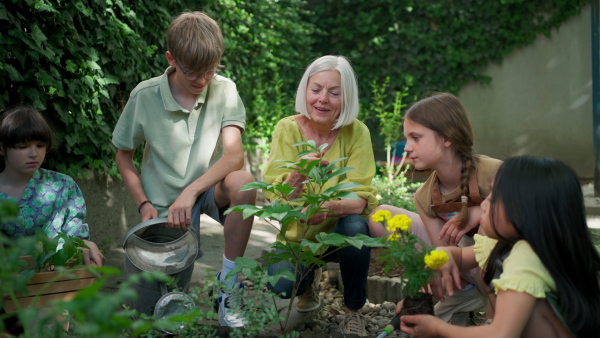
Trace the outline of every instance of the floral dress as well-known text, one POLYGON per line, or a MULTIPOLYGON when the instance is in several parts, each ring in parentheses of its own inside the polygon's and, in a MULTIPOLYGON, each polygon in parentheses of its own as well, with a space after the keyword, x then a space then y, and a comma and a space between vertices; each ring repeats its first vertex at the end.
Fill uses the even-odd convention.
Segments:
POLYGON ((0 231, 9 237, 31 236, 35 234, 35 228, 42 228, 51 239, 61 232, 73 237, 77 237, 85 239, 89 239, 89 226, 85 223, 86 211, 86 205, 81 190, 70 176, 40 168, 34 174, 28 183, 23 194, 19 200, 0 192, 0 201, 11 201, 17 203, 19 209, 17 222, 13 223, 0 224, 0 231))

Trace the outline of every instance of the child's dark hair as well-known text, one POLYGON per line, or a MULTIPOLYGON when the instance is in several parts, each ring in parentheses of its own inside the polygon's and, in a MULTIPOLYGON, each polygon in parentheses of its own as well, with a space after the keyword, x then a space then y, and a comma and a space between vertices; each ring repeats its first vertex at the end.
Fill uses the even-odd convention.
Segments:
POLYGON ((491 263, 504 256, 511 250, 513 244, 520 239, 526 240, 538 256, 556 283, 559 308, 570 329, 576 336, 587 337, 600 336, 600 322, 597 317, 600 312, 600 256, 593 243, 586 221, 584 201, 579 181, 575 172, 563 162, 550 158, 541 158, 529 156, 521 156, 508 159, 500 167, 495 177, 490 204, 490 217, 492 229, 495 229, 494 220, 498 204, 504 207, 506 218, 518 233, 517 238, 503 238, 496 233, 500 240, 491 253, 485 271, 484 279, 487 284, 491 282, 499 266, 491 263))
MULTIPOLYGON (((48 150, 52 149, 53 143, 53 131, 49 124, 41 113, 35 108, 28 106, 18 106, 7 109, 0 110, 0 146, 5 153, 8 148, 12 148, 17 144, 32 141, 39 141, 45 143, 48 150)), ((4 170, 4 160, 0 160, 0 172, 4 170)))
POLYGON ((409 119, 435 132, 440 136, 452 142, 452 146, 456 154, 462 160, 461 177, 461 195, 468 198, 461 198, 463 205, 457 220, 459 230, 465 227, 468 221, 468 212, 469 180, 471 174, 476 164, 476 159, 473 147, 474 141, 474 136, 470 121, 466 110, 458 98, 450 93, 433 93, 432 95, 416 102, 408 109, 405 115, 405 119, 409 119))

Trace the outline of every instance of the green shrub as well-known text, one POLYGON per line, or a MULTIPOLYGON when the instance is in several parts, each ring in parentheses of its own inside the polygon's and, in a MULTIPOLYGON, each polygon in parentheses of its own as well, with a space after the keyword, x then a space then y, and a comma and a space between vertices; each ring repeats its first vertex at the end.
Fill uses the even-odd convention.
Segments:
MULTIPOLYGON (((308 141, 295 143, 294 146, 304 149, 295 156, 299 157, 313 153, 320 154, 318 160, 299 159, 295 161, 277 160, 282 162, 281 168, 287 168, 295 170, 307 179, 303 183, 306 191, 295 197, 292 193, 296 188, 287 183, 270 184, 262 181, 245 184, 241 191, 259 189, 269 192, 278 198, 271 203, 262 207, 253 205, 240 205, 229 208, 225 213, 236 212, 242 212, 244 218, 257 216, 261 220, 265 220, 280 232, 279 237, 283 237, 287 231, 289 226, 295 222, 307 223, 312 216, 322 212, 332 212, 326 210, 323 205, 326 201, 345 199, 359 199, 358 195, 350 190, 359 186, 357 182, 344 182, 325 189, 326 183, 334 177, 341 176, 354 169, 349 167, 340 168, 336 164, 347 158, 342 158, 332 161, 327 165, 320 165, 323 159, 323 151, 327 146, 327 143, 318 147, 313 139, 308 141)), ((325 265, 324 257, 326 252, 330 254, 345 247, 353 246, 359 249, 365 246, 370 247, 385 246, 379 239, 360 234, 350 237, 335 233, 320 232, 314 240, 307 239, 304 233, 300 234, 300 243, 278 241, 271 245, 274 250, 284 250, 279 254, 269 253, 257 259, 273 264, 283 261, 287 262, 294 267, 294 271, 299 271, 302 266, 306 268, 306 273, 295 279, 295 274, 288 270, 282 269, 270 277, 257 262, 241 257, 236 258, 236 268, 229 273, 243 272, 247 277, 253 280, 259 285, 275 285, 281 277, 295 282, 288 305, 285 319, 281 324, 281 332, 286 328, 294 299, 301 282, 309 271, 325 265)), ((298 227, 302 231, 306 231, 307 227, 298 227)))

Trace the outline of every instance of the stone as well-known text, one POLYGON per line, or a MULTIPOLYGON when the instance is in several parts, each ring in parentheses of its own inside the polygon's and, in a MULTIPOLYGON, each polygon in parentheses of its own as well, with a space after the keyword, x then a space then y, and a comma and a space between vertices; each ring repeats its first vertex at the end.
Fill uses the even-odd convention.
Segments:
POLYGON ((391 302, 387 301, 386 301, 381 304, 381 306, 382 308, 387 310, 390 311, 394 311, 396 307, 396 303, 391 302))

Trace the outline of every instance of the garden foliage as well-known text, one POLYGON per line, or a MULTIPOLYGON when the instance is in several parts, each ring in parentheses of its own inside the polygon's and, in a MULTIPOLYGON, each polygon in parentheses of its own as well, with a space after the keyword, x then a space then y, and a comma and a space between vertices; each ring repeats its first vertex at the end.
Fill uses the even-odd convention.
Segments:
POLYGON ((0 38, 0 108, 20 104, 30 104, 43 111, 55 129, 59 146, 54 154, 47 157, 47 164, 49 168, 77 176, 81 175, 80 168, 93 168, 112 175, 118 174, 113 160, 115 150, 110 141, 112 130, 128 98, 130 91, 141 81, 161 74, 168 65, 164 55, 167 49, 165 38, 167 28, 174 17, 186 9, 203 9, 221 25, 226 40, 226 49, 223 62, 227 67, 223 73, 235 81, 249 112, 249 129, 257 129, 255 116, 265 116, 274 111, 272 98, 276 89, 271 80, 279 75, 286 92, 298 78, 298 65, 306 63, 307 47, 311 43, 312 25, 298 18, 304 12, 302 0, 264 1, 212 0, 200 2, 182 0, 160 1, 82 0, 74 1, 32 0, 10 0, 0 3, 0 23, 4 28, 0 38), (260 96, 263 101, 254 107, 253 99, 260 96))
POLYGON ((435 270, 444 265, 448 259, 448 255, 443 251, 437 250, 414 235, 410 231, 412 221, 407 215, 398 214, 391 218, 391 212, 386 210, 378 210, 372 217, 373 222, 381 223, 386 229, 390 233, 387 238, 381 240, 385 242, 386 246, 379 258, 384 264, 386 273, 391 269, 402 269, 403 286, 402 293, 404 297, 415 297, 419 291, 429 283, 431 278, 436 278, 435 270))
MULTIPOLYGON (((281 240, 292 223, 299 222, 309 225, 309 219, 317 213, 326 212, 323 206, 327 201, 345 199, 359 199, 358 195, 350 190, 360 185, 354 182, 344 182, 325 189, 326 183, 332 178, 343 175, 354 169, 349 167, 341 168, 335 165, 346 158, 337 159, 326 165, 319 165, 323 159, 322 155, 327 143, 317 147, 315 141, 310 141, 294 143, 294 146, 307 150, 298 152, 297 157, 313 153, 320 154, 318 160, 299 159, 298 161, 290 161, 280 160, 282 167, 297 171, 307 179, 303 183, 307 189, 299 196, 292 194, 296 188, 287 183, 272 184, 260 181, 244 185, 243 190, 261 189, 269 192, 278 198, 266 206, 240 205, 229 208, 225 213, 236 212, 242 212, 244 218, 257 216, 260 220, 266 221, 280 231, 278 236, 281 240)), ((301 275, 297 281, 294 276, 304 267, 306 272, 325 265, 324 256, 328 248, 327 254, 331 254, 344 247, 353 246, 359 249, 365 246, 371 247, 384 246, 380 240, 361 234, 351 237, 338 234, 321 232, 314 240, 307 239, 304 234, 299 234, 302 239, 299 243, 278 241, 271 245, 274 250, 284 250, 280 253, 269 253, 258 259, 273 264, 283 261, 287 262, 294 267, 294 272, 282 269, 269 277, 257 262, 243 257, 237 258, 235 262, 237 266, 231 273, 241 272, 249 278, 255 280, 255 284, 267 285, 275 285, 280 278, 285 278, 295 282, 290 299, 285 319, 281 325, 281 331, 285 329, 290 314, 293 301, 300 285, 300 281, 305 278, 307 274, 301 275)), ((300 231, 306 231, 307 227, 299 227, 300 231)))
POLYGON ((381 85, 373 80, 372 87, 372 98, 371 111, 374 116, 362 116, 363 121, 368 122, 370 117, 376 119, 381 128, 380 138, 374 141, 383 141, 386 157, 384 164, 379 166, 379 175, 375 176, 372 183, 378 190, 378 196, 379 204, 387 204, 413 211, 416 211, 414 205, 413 194, 422 183, 413 183, 408 180, 410 166, 405 165, 405 153, 400 153, 395 146, 396 141, 403 139, 403 110, 406 106, 403 99, 409 95, 408 91, 412 84, 410 78, 400 91, 395 92, 394 101, 390 104, 388 98, 389 94, 388 90, 390 79, 388 76, 381 85))
MULTIPOLYGON (((131 90, 141 81, 161 74, 167 66, 164 55, 166 49, 165 32, 172 19, 186 9, 205 11, 220 23, 225 37, 226 47, 223 63, 228 67, 222 73, 235 81, 248 111, 248 122, 244 136, 246 149, 256 157, 268 157, 268 145, 274 126, 281 116, 292 114, 294 91, 306 64, 322 54, 341 54, 351 58, 361 86, 361 98, 366 115, 372 115, 368 85, 374 81, 381 83, 390 78, 390 92, 400 92, 407 79, 412 79, 411 95, 405 99, 408 104, 427 89, 456 92, 469 81, 491 81, 481 72, 489 62, 499 63, 503 57, 515 49, 531 43, 540 33, 548 35, 569 17, 578 13, 589 1, 539 0, 468 1, 360 0, 249 0, 210 0, 199 3, 191 0, 158 1, 86 0, 65 1, 47 0, 8 0, 0 3, 0 24, 5 28, 0 40, 0 107, 29 103, 46 113, 55 129, 59 143, 56 154, 47 158, 48 168, 79 176, 82 168, 93 168, 112 175, 117 175, 110 135, 131 90)), ((252 171, 260 176, 261 160, 254 160, 252 171)), ((372 131, 380 128, 376 120, 371 120, 372 131)))

